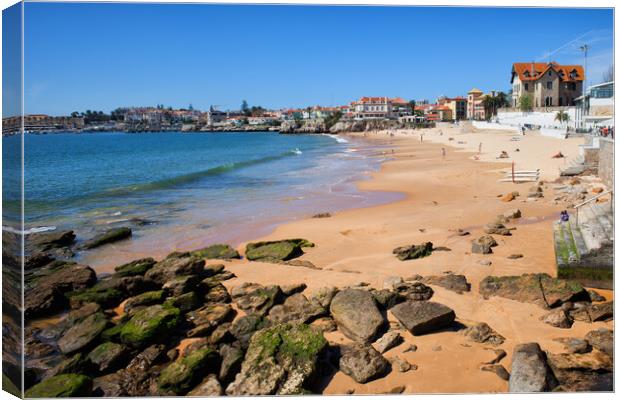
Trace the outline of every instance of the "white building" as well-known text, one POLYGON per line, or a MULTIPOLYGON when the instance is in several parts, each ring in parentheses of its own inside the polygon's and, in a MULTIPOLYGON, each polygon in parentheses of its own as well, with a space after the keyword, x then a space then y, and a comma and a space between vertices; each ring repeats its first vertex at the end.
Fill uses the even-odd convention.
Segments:
POLYGON ((577 127, 585 129, 589 129, 599 126, 614 126, 614 81, 594 85, 589 86, 584 96, 581 96, 576 99, 576 109, 577 113, 576 117, 577 127))

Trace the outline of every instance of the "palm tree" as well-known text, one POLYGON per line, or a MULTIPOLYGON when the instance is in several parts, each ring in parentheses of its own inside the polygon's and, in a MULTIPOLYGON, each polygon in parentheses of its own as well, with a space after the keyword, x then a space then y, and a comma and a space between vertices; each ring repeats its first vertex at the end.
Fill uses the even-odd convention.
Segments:
POLYGON ((570 118, 569 114, 563 110, 561 110, 557 112, 555 116, 555 120, 560 122, 562 125, 569 122, 570 118))
POLYGON ((482 101, 482 104, 484 108, 486 119, 490 119, 493 114, 494 116, 493 112, 495 105, 495 98, 489 95, 485 95, 482 101))

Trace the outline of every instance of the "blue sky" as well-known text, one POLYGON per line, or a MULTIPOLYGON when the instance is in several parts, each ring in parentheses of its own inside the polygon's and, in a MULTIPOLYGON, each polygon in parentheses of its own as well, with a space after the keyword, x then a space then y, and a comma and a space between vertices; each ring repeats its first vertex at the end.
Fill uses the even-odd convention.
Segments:
POLYGON ((97 4, 25 3, 25 79, 26 113, 45 113, 56 115, 89 109, 109 111, 119 106, 162 104, 180 108, 191 103, 195 108, 204 109, 213 104, 225 109, 238 107, 245 98, 249 104, 272 108, 344 104, 361 96, 398 96, 408 99, 434 99, 440 95, 465 95, 470 88, 508 90, 512 61, 547 61, 546 53, 556 51, 548 59, 563 63, 582 63, 583 57, 578 48, 584 41, 590 44, 588 80, 597 82, 613 61, 613 12, 608 9, 575 9, 368 7, 193 5, 173 4, 97 4))

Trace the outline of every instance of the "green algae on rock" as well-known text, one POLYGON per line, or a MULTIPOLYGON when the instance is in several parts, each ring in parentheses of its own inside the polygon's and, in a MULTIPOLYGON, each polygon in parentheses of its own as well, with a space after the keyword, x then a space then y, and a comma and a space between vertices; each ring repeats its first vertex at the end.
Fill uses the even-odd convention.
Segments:
POLYGON ((146 308, 135 313, 131 319, 121 328, 120 337, 122 342, 136 348, 144 347, 154 342, 161 342, 167 338, 178 324, 180 319, 180 310, 173 307, 165 307, 161 305, 155 305, 146 308))
POLYGON ((28 389, 25 393, 25 397, 30 398, 35 398, 72 397, 86 397, 91 395, 92 387, 92 380, 87 376, 79 374, 62 374, 48 378, 28 389))

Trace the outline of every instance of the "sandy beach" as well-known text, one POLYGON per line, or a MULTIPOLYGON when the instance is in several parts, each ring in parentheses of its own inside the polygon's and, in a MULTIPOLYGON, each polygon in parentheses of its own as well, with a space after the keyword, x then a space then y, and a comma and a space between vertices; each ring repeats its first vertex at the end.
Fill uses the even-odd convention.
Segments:
MULTIPOLYGON (((382 206, 338 212, 330 218, 308 219, 282 225, 264 239, 271 240, 302 237, 315 243, 316 247, 308 249, 301 259, 310 261, 320 269, 239 260, 224 263, 238 277, 224 282, 229 289, 245 282, 272 284, 306 283, 308 287, 304 293, 308 296, 323 286, 343 287, 364 282, 375 288, 382 288, 384 279, 391 276, 439 275, 446 271, 465 275, 471 284, 471 291, 461 295, 431 284, 435 292, 432 300, 454 308, 459 323, 485 322, 507 339, 501 347, 509 354, 501 363, 509 370, 512 349, 517 343, 538 342, 544 350, 561 353, 562 345, 552 339, 562 337, 582 337, 588 332, 601 326, 612 327, 614 322, 583 323, 578 321, 569 329, 557 329, 538 320, 546 311, 536 305, 495 297, 485 300, 478 292, 479 282, 488 275, 516 275, 540 272, 555 276, 552 224, 563 207, 553 201, 553 190, 543 184, 545 198, 526 202, 526 194, 532 183, 519 184, 498 182, 514 160, 518 169, 540 169, 543 181, 557 179, 561 166, 577 154, 582 138, 560 140, 531 133, 514 142, 512 133, 495 131, 461 133, 457 127, 442 127, 421 131, 355 133, 386 147, 392 158, 371 179, 358 183, 361 190, 402 192, 407 196, 404 200, 382 206), (489 255, 471 254, 471 240, 483 234, 482 226, 494 220, 497 215, 514 208, 519 208, 524 216, 510 225, 517 228, 511 236, 498 237, 499 246, 489 255), (419 243, 431 240, 435 247, 445 246, 450 251, 436 251, 430 257, 401 262, 391 253, 395 247, 419 243), (523 195, 508 203, 501 201, 497 196, 519 190, 523 195), (523 254, 523 258, 513 260, 506 258, 513 253, 523 254), (506 151, 511 158, 495 159, 501 151, 506 151), (468 230, 470 235, 458 236, 456 229, 468 230), (565 155, 564 159, 551 158, 559 150, 565 155), (491 261, 491 265, 480 265, 482 259, 491 261), (482 152, 477 156, 478 144, 482 142, 482 152)), ((405 332, 404 343, 384 354, 388 359, 396 356, 418 366, 407 373, 393 372, 383 378, 364 384, 358 384, 340 371, 324 387, 325 394, 364 393, 384 393, 398 386, 405 386, 405 393, 506 392, 508 383, 494 374, 480 370, 481 364, 493 358, 495 354, 489 346, 470 342, 460 332, 443 332, 414 337, 405 332), (419 348, 416 352, 402 352, 413 344, 419 348)), ((344 343, 349 340, 337 332, 325 334, 331 343, 344 343)), ((613 291, 598 291, 609 300, 613 299, 613 291)), ((388 312, 389 321, 396 320, 388 312)))

